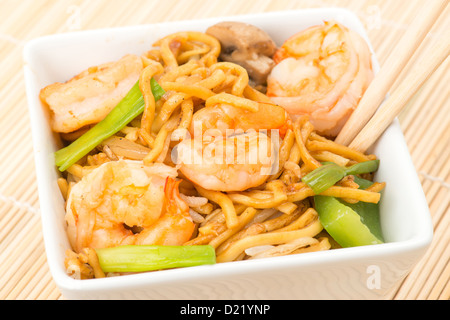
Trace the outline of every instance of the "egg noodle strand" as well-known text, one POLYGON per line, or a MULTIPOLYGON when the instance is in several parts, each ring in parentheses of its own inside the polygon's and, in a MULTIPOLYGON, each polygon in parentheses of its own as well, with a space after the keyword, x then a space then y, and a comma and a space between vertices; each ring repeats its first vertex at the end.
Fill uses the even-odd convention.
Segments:
MULTIPOLYGON (((184 179, 180 186, 180 193, 191 198, 190 209, 204 221, 198 223, 194 236, 183 245, 211 244, 216 250, 218 262, 224 262, 331 249, 333 242, 318 220, 318 216, 309 199, 315 193, 300 178, 320 166, 322 161, 335 161, 347 165, 375 158, 337 144, 317 134, 306 116, 298 118, 286 132, 280 136, 279 169, 259 188, 237 192, 223 192, 208 190, 184 179), (206 199, 199 205, 194 203, 197 198, 206 199)), ((180 130, 188 130, 192 123, 193 114, 201 108, 221 104, 226 104, 252 112, 258 112, 259 103, 271 103, 265 94, 254 89, 249 83, 249 77, 245 69, 233 63, 219 61, 220 43, 213 37, 201 32, 178 32, 158 40, 152 49, 142 56, 144 67, 140 79, 140 86, 145 102, 144 113, 121 132, 126 139, 149 150, 143 159, 144 165, 159 162, 174 166, 168 156, 174 145, 170 137, 180 130), (153 76, 167 93, 156 103, 151 91, 150 80, 153 76)), ((322 194, 344 199, 377 203, 379 199, 380 185, 368 190, 359 190, 356 185, 349 184, 345 186, 333 186, 322 194)), ((68 169, 67 181, 60 181, 66 195, 70 193, 70 181, 77 181, 92 170, 104 163, 112 160, 112 155, 101 150, 95 155, 91 155, 84 165, 77 164, 68 169)), ((72 255, 66 262, 67 269, 77 273, 81 278, 88 277, 91 272, 72 255)), ((84 260, 89 259, 89 254, 84 253, 84 260)))

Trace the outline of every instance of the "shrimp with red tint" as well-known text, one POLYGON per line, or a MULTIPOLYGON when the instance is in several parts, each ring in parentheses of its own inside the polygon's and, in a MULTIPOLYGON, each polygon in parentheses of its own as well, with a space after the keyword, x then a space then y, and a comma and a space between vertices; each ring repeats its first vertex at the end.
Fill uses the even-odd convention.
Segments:
POLYGON ((221 103, 205 107, 197 111, 193 116, 190 129, 191 136, 196 135, 218 132, 224 136, 228 130, 234 132, 238 130, 244 131, 251 130, 280 130, 280 136, 284 134, 288 126, 289 117, 285 110, 281 107, 271 103, 259 102, 257 112, 251 111, 225 103, 221 103))
POLYGON ((277 164, 277 144, 289 126, 289 117, 285 110, 281 107, 271 103, 259 102, 257 111, 251 111, 225 103, 220 103, 204 107, 193 115, 191 130, 191 139, 187 139, 177 145, 175 156, 180 171, 186 178, 205 189, 219 191, 242 191, 263 184, 274 171, 277 164))
POLYGON ((70 242, 76 252, 80 252, 84 248, 104 248, 122 245, 181 245, 190 239, 194 230, 194 224, 189 213, 189 207, 180 197, 178 189, 179 182, 175 180, 177 173, 176 169, 162 164, 155 164, 147 166, 138 161, 119 160, 106 163, 97 168, 82 178, 80 182, 73 186, 68 198, 66 212, 67 229, 70 242))
POLYGON ((40 94, 40 98, 44 105, 47 106, 50 112, 50 122, 53 131, 57 132, 66 133, 73 132, 86 126, 94 124, 102 120, 125 96, 137 81, 143 68, 143 64, 141 58, 135 55, 129 54, 117 61, 104 64, 95 67, 91 67, 64 83, 55 83, 48 86, 41 90, 40 94))
POLYGON ((178 144, 176 150, 176 161, 179 166, 179 170, 186 178, 205 189, 217 191, 241 191, 261 185, 267 180, 269 176, 277 171, 276 140, 279 137, 269 136, 263 133, 250 130, 249 132, 227 136, 218 136, 211 140, 207 137, 202 138, 187 139, 178 144))
POLYGON ((305 30, 289 38, 274 55, 274 60, 276 64, 268 78, 267 95, 277 104, 283 107, 294 119, 300 115, 308 115, 312 124, 319 133, 333 137, 337 135, 357 105, 362 95, 373 78, 373 74, 371 62, 371 54, 367 44, 362 37, 353 31, 336 22, 331 21, 305 30))

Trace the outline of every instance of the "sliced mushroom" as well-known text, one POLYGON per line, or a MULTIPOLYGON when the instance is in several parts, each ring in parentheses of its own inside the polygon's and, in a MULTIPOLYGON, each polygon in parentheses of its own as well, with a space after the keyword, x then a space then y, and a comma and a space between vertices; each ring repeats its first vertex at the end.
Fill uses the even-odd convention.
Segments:
POLYGON ((247 70, 250 78, 256 85, 261 85, 266 83, 267 76, 275 65, 272 59, 272 57, 277 49, 275 42, 270 37, 267 33, 255 26, 240 22, 222 22, 212 26, 207 29, 206 33, 213 36, 218 39, 222 47, 220 58, 224 61, 232 62, 240 65, 247 70))

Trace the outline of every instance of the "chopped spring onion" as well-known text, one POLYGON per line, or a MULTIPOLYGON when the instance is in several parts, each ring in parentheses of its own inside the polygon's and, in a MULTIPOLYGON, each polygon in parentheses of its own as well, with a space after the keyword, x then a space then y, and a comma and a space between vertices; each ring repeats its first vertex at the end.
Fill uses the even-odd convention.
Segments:
MULTIPOLYGON (((380 217, 380 206, 379 204, 364 202, 360 201, 356 203, 350 203, 344 202, 340 199, 337 199, 348 206, 358 213, 360 217, 362 222, 369 228, 372 234, 380 240, 384 241, 381 228, 380 217)), ((374 183, 372 181, 366 180, 355 176, 354 180, 360 187, 360 189, 366 189, 374 183)))
POLYGON ((302 181, 308 185, 315 193, 315 194, 319 194, 326 190, 332 186, 343 178, 348 175, 353 175, 373 172, 377 170, 379 165, 379 160, 370 160, 368 161, 359 163, 354 165, 347 168, 342 167, 334 163, 330 162, 325 163, 318 168, 310 172, 302 178, 302 181))
POLYGON ((358 163, 347 168, 345 168, 345 175, 354 175, 368 173, 374 172, 378 169, 380 161, 378 159, 374 160, 371 160, 363 162, 358 163))
POLYGON ((308 185, 314 192, 315 194, 319 194, 326 190, 345 177, 345 170, 340 166, 334 163, 327 163, 310 172, 302 178, 302 181, 308 185))
MULTIPOLYGON (((333 238, 337 242, 343 247, 350 247, 377 244, 383 243, 382 239, 376 236, 371 230, 370 225, 373 221, 363 221, 360 214, 351 207, 338 200, 337 198, 318 195, 314 197, 315 207, 319 215, 319 219, 324 228, 333 238)), ((368 208, 362 205, 358 208, 361 210, 365 210, 368 208)), ((378 204, 374 207, 370 207, 370 211, 378 208, 378 204)), ((372 214, 378 214, 378 211, 371 211, 372 214)))
MULTIPOLYGON (((367 203, 359 201, 358 203, 348 203, 342 200, 332 197, 318 195, 314 197, 315 207, 319 215, 319 218, 326 231, 343 247, 349 247, 383 243, 384 239, 382 233, 380 221, 379 204, 367 203)), ((373 182, 355 176, 355 181, 360 187, 360 189, 367 189, 373 182)))
POLYGON ((141 272, 165 269, 174 268, 195 266, 211 264, 215 264, 216 260, 215 251, 213 247, 209 245, 179 246, 145 245, 128 245, 122 246, 100 249, 96 249, 97 254, 101 268, 105 272, 141 272))

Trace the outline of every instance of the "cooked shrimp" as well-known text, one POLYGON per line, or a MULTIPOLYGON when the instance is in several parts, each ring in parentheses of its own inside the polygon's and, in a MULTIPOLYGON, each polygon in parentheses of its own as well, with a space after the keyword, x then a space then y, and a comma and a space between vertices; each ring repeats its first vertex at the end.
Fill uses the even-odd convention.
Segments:
POLYGON ((284 43, 274 56, 274 60, 277 64, 269 75, 267 93, 275 103, 283 106, 293 118, 299 115, 309 115, 311 122, 322 135, 336 136, 357 105, 362 95, 373 78, 370 51, 365 41, 358 34, 335 22, 324 22, 326 24, 312 27, 293 36, 284 43))
POLYGON ((178 184, 175 180, 177 173, 176 169, 162 164, 154 164, 148 167, 137 161, 121 160, 106 163, 95 169, 74 186, 71 191, 67 202, 66 219, 68 226, 68 233, 70 242, 75 251, 79 252, 84 248, 101 248, 132 244, 180 245, 189 240, 194 230, 194 224, 189 214, 189 207, 180 197, 178 191, 178 184))
POLYGON ((250 111, 224 103, 217 104, 205 107, 196 112, 193 117, 191 123, 190 134, 196 136, 210 132, 214 135, 214 131, 225 135, 228 130, 239 130, 246 131, 251 129, 256 130, 273 130, 271 129, 279 130, 281 136, 285 133, 288 123, 288 116, 285 110, 281 107, 274 104, 260 102, 258 105, 258 111, 254 112, 250 111))
POLYGON ((257 111, 251 111, 225 103, 219 103, 202 108, 193 115, 190 131, 192 139, 188 139, 179 144, 173 153, 175 160, 180 166, 180 170, 185 177, 205 189, 219 191, 240 191, 261 185, 276 169, 276 157, 275 148, 280 136, 284 135, 289 124, 287 112, 281 107, 271 103, 259 102, 257 111))
POLYGON ((40 91, 40 95, 41 101, 49 108, 51 119, 51 126, 53 131, 58 132, 67 133, 75 131, 88 125, 97 123, 103 119, 123 98, 131 88, 138 80, 143 67, 141 58, 135 55, 130 54, 117 61, 93 67, 81 73, 65 83, 55 83, 46 87, 40 91))
POLYGON ((264 183, 270 175, 276 172, 276 157, 274 144, 271 139, 266 134, 253 131, 246 133, 238 134, 225 137, 220 136, 211 141, 201 138, 188 139, 181 142, 176 148, 176 161, 182 174, 191 181, 205 189, 219 191, 241 191, 258 186, 264 183))

